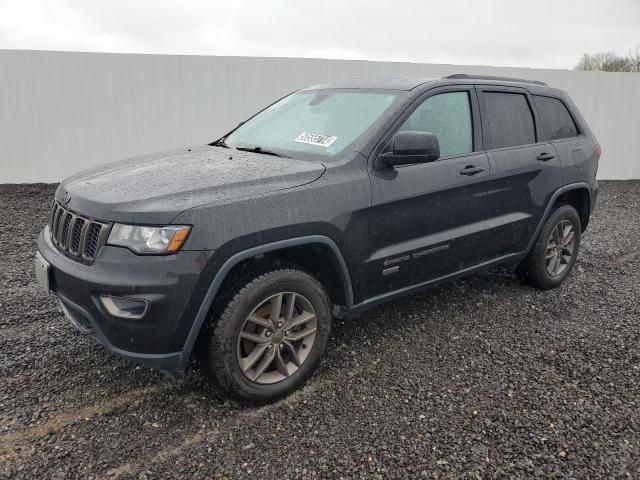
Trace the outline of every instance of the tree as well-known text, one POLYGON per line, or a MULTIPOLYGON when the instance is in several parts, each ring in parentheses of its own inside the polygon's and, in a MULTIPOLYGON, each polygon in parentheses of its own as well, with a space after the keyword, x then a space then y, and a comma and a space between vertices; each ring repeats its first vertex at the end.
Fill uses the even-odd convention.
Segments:
POLYGON ((621 56, 613 52, 601 52, 593 54, 584 54, 575 69, 580 70, 605 71, 608 72, 640 72, 640 43, 625 56, 621 56))
POLYGON ((627 56, 627 60, 631 68, 631 71, 640 72, 640 43, 630 50, 627 56))
POLYGON ((577 70, 582 70, 589 71, 600 70, 600 64, 596 58, 598 54, 589 54, 585 53, 575 68, 577 70))

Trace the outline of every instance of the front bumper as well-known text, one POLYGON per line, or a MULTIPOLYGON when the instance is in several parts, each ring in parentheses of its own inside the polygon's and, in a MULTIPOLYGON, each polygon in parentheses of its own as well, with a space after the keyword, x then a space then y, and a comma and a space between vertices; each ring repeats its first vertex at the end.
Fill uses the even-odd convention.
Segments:
POLYGON ((38 237, 38 251, 51 266, 50 282, 52 290, 59 299, 65 314, 81 332, 91 335, 113 353, 145 366, 169 372, 182 372, 186 367, 190 352, 185 351, 185 342, 202 299, 196 287, 208 258, 207 252, 197 251, 182 251, 174 255, 164 256, 140 256, 120 247, 102 246, 92 266, 82 264, 62 254, 51 242, 47 226, 38 237), (149 309, 143 318, 137 320, 113 317, 106 310, 99 298, 103 294, 143 298, 149 302, 149 309))

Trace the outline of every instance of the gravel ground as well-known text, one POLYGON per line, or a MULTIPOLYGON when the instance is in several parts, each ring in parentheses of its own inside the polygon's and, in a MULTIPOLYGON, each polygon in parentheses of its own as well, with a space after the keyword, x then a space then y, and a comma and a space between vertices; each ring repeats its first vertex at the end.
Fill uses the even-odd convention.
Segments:
POLYGON ((495 478, 513 477, 608 478, 640 477, 640 212, 640 182, 602 182, 602 193, 574 272, 560 288, 543 293, 517 282, 509 272, 499 270, 462 280, 377 308, 356 321, 336 323, 326 359, 304 389, 279 403, 259 408, 243 408, 220 399, 195 368, 178 382, 121 360, 70 327, 51 298, 38 290, 31 270, 36 233, 45 222, 54 187, 42 185, 0 186, 0 245, 2 253, 0 308, 0 478, 201 478, 234 477, 279 478, 304 477, 430 478, 434 477, 495 478))

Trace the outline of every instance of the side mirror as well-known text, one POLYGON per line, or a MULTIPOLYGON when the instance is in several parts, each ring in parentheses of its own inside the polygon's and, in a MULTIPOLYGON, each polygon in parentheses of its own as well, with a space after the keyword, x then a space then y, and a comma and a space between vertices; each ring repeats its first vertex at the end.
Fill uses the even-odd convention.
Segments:
POLYGON ((381 162, 390 167, 400 165, 422 163, 433 161, 438 159, 440 155, 439 143, 436 135, 432 133, 416 131, 403 131, 395 133, 390 142, 391 150, 380 155, 381 162))

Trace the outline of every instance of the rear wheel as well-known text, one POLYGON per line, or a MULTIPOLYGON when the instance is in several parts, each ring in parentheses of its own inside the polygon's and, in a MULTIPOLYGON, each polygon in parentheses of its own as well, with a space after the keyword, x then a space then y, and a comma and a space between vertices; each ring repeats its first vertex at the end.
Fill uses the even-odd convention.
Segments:
POLYGON ((294 269, 285 268, 268 271, 244 282, 231 295, 220 316, 209 331, 201 360, 209 377, 222 392, 240 401, 261 403, 281 398, 300 386, 314 370, 326 348, 330 331, 331 313, 329 298, 321 284, 307 273, 294 269))
POLYGON ((581 226, 578 213, 572 206, 564 205, 554 211, 547 220, 531 250, 520 266, 518 270, 527 282, 539 288, 546 289, 556 288, 568 276, 576 260, 581 240, 581 226))

